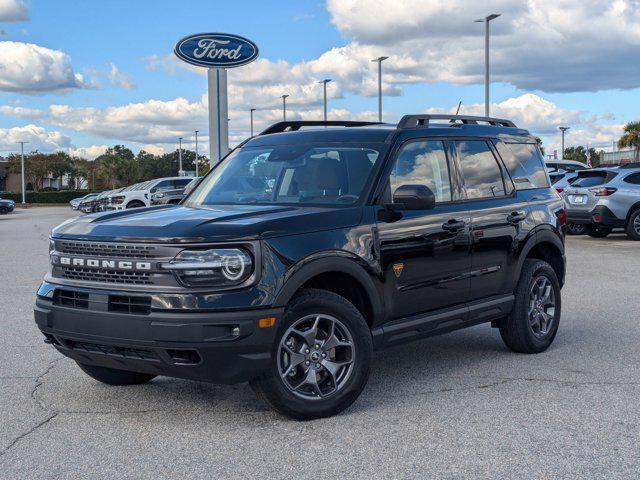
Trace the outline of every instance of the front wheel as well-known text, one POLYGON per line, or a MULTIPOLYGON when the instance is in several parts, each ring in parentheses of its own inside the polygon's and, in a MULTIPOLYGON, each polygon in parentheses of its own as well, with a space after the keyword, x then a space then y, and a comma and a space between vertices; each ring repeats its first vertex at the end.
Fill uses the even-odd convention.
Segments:
POLYGON ((126 205, 126 209, 136 208, 140 208, 145 206, 145 204, 143 202, 137 201, 134 200, 126 205))
POLYGON ((608 236, 612 232, 612 228, 592 225, 586 225, 585 230, 588 235, 593 238, 604 238, 608 236))
POLYGON ((9 212, 8 208, 3 206, 1 207, 0 208, 0 213, 1 215, 8 214, 9 212))
POLYGON ((348 407, 357 399, 367 382, 372 355, 372 340, 370 331, 361 313, 346 299, 334 293, 322 290, 308 289, 295 297, 287 308, 274 343, 271 368, 262 376, 249 382, 256 394, 281 414, 299 420, 307 420, 335 415, 348 407))
POLYGON ((549 264, 541 260, 527 259, 524 263, 518 284, 514 292, 515 299, 513 309, 510 315, 502 321, 499 327, 501 336, 504 342, 511 350, 521 353, 538 353, 547 349, 555 338, 560 321, 561 307, 560 285, 555 272, 549 264))
POLYGON ((134 385, 146 383, 153 379, 156 375, 142 373, 115 369, 91 365, 84 364, 76 362, 82 371, 94 379, 106 384, 115 386, 134 385))

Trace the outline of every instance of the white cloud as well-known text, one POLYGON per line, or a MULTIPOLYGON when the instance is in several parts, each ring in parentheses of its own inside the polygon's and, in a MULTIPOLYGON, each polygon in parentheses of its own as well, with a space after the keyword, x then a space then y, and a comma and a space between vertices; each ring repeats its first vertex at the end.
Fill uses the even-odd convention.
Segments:
POLYGON ((527 2, 516 0, 496 0, 484 2, 471 2, 460 0, 404 0, 328 0, 327 7, 337 28, 351 40, 352 59, 367 59, 361 53, 373 49, 390 56, 385 69, 392 75, 407 76, 397 80, 398 84, 420 82, 482 83, 483 69, 483 26, 472 21, 491 12, 503 12, 503 16, 492 22, 492 80, 509 83, 521 89, 536 89, 550 92, 583 91, 617 88, 627 89, 640 86, 640 62, 631 60, 629 54, 640 47, 640 3, 634 0, 599 0, 587 2, 579 0, 531 0, 527 2))
POLYGON ((26 152, 32 151, 36 150, 46 152, 61 150, 65 150, 71 147, 71 139, 67 136, 57 131, 48 131, 42 127, 31 124, 22 127, 4 128, 0 128, 0 144, 6 152, 19 152, 20 150, 18 143, 22 141, 27 142, 24 147, 26 152))
POLYGON ((67 151, 70 155, 92 160, 101 155, 107 150, 108 146, 103 144, 104 145, 92 145, 84 147, 71 148, 67 151))
POLYGON ((0 0, 0 22, 20 22, 29 20, 29 13, 24 1, 20 0, 0 0))
POLYGON ((0 91, 31 94, 40 94, 50 92, 63 92, 75 88, 83 88, 87 86, 81 74, 74 72, 69 56, 59 50, 53 50, 33 44, 9 41, 2 41, 0 45, 0 91))
POLYGON ((114 63, 110 63, 110 69, 107 75, 112 85, 116 87, 128 90, 135 88, 135 83, 133 77, 119 70, 114 63))

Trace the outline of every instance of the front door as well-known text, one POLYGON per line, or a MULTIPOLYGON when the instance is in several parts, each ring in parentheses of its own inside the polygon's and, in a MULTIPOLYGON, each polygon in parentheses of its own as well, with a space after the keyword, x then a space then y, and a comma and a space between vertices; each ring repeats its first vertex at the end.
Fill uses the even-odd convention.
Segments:
POLYGON ((385 301, 389 318, 394 319, 467 302, 470 284, 468 275, 471 268, 470 241, 470 218, 467 205, 457 201, 457 190, 451 185, 452 172, 446 145, 444 141, 418 139, 406 143, 401 147, 389 176, 385 180, 388 200, 400 185, 425 185, 434 192, 436 199, 435 208, 423 211, 398 211, 392 219, 379 214, 377 225, 377 242, 385 284, 385 301))

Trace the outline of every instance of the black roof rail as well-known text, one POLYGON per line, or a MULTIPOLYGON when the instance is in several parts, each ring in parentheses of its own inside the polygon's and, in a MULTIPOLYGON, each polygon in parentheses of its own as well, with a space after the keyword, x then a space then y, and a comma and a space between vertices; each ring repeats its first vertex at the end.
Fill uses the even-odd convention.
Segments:
POLYGON ((515 127, 517 126, 510 120, 487 117, 461 115, 447 114, 420 114, 416 115, 404 115, 396 127, 399 129, 405 129, 419 127, 428 127, 431 120, 449 120, 450 123, 455 124, 477 124, 480 122, 487 123, 492 126, 515 127))
POLYGON ((369 121, 345 121, 339 120, 323 121, 321 120, 317 121, 284 121, 276 123, 272 125, 260 133, 259 135, 264 135, 298 130, 302 127, 311 126, 318 126, 316 127, 329 126, 358 127, 362 126, 382 124, 381 122, 369 121))

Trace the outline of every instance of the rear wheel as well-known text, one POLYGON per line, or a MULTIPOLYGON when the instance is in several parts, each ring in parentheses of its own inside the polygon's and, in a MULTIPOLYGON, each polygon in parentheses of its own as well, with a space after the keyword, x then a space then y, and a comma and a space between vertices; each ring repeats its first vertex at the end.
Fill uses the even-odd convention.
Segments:
POLYGON ((608 236, 612 232, 612 228, 592 225, 585 225, 585 231, 590 237, 595 238, 603 238, 608 236))
POLYGON ((633 211, 630 217, 626 227, 626 232, 629 238, 634 239, 632 240, 640 241, 640 209, 633 211))
POLYGON ((0 206, 0 214, 5 215, 3 214, 8 214, 9 212, 8 208, 3 206, 0 206))
POLYGON ((294 419, 305 420, 332 416, 347 408, 357 399, 367 382, 372 354, 372 340, 370 331, 361 313, 346 299, 334 293, 322 290, 307 289, 293 299, 287 309, 278 330, 272 353, 272 364, 270 370, 250 383, 256 394, 278 412, 294 419))
POLYGON ((568 223, 567 227, 567 231, 569 235, 583 235, 585 232, 585 226, 584 224, 574 223, 568 223))
POLYGON ((94 379, 106 384, 117 386, 142 384, 148 382, 157 376, 156 375, 146 374, 137 372, 127 371, 91 365, 88 365, 76 362, 82 371, 94 379))
POLYGON ((560 286, 554 270, 549 264, 541 260, 527 259, 524 264, 518 284, 514 292, 515 298, 514 306, 510 315, 502 321, 499 327, 501 336, 505 344, 513 351, 521 353, 538 353, 547 349, 555 338, 560 320, 561 308, 560 286))

